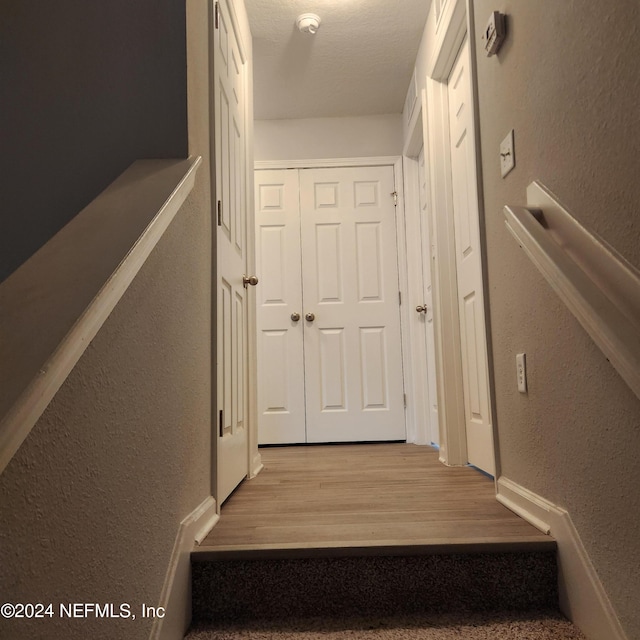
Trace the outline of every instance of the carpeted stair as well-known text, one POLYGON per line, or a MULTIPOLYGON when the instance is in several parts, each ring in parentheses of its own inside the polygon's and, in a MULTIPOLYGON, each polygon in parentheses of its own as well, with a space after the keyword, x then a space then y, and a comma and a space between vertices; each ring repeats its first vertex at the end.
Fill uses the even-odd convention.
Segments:
POLYGON ((348 637, 376 640, 403 638, 443 640, 448 638, 542 640, 576 640, 584 638, 558 611, 557 579, 555 550, 538 551, 397 555, 359 555, 327 554, 323 557, 254 557, 228 559, 194 555, 192 560, 193 582, 193 623, 187 640, 240 639, 302 640, 321 637, 326 640, 348 637))

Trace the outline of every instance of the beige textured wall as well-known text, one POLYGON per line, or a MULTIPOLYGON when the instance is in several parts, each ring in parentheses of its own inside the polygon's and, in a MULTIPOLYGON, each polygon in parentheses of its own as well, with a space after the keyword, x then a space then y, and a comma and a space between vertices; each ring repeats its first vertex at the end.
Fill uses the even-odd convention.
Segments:
POLYGON ((479 37, 477 52, 491 322, 495 371, 500 454, 503 475, 567 509, 630 638, 639 638, 640 544, 640 402, 628 388, 505 229, 501 207, 506 203, 526 204, 525 187, 536 178, 552 190, 584 225, 602 236, 636 266, 640 267, 640 187, 638 153, 640 146, 640 7, 636 0, 618 0, 596 7, 575 1, 539 0, 535 2, 478 0, 474 2, 478 36, 492 9, 508 14, 508 39, 498 57, 486 58, 479 37), (499 174, 498 144, 512 127, 515 131, 516 168, 504 181, 499 174), (529 393, 521 396, 516 390, 515 353, 527 353, 529 393))
MULTIPOLYGON (((205 215, 188 200, 120 302, 12 461, 0 478, 0 592, 12 602, 106 602, 157 605, 180 521, 209 495, 210 420, 209 347, 209 254, 205 215)), ((62 620, 57 616, 46 620, 0 622, 1 638, 87 639, 148 638, 150 620, 62 620)))
POLYGON ((279 160, 390 156, 402 154, 402 114, 389 114, 385 115, 279 120, 263 120, 255 122, 254 153, 255 160, 279 160))

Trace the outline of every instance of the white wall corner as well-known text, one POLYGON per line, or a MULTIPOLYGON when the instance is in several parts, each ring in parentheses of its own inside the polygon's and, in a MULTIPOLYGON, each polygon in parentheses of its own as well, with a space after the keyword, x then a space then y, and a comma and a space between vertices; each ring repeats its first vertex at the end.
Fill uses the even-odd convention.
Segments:
POLYGON ((219 519, 214 498, 209 496, 191 513, 181 523, 175 541, 158 606, 163 608, 165 613, 163 618, 155 617, 149 638, 151 640, 182 640, 191 621, 191 574, 190 555, 195 545, 200 544, 219 519))
POLYGON ((567 511, 503 476, 497 480, 497 500, 542 531, 551 534, 556 540, 558 548, 559 609, 582 631, 589 640, 628 640, 602 584, 567 511))

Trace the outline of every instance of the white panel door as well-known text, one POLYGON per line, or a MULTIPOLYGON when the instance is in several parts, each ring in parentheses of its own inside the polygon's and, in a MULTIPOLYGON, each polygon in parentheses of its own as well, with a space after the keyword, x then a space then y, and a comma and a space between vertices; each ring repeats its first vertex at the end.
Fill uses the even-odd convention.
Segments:
POLYGON ((221 503, 248 473, 247 422, 248 399, 247 392, 248 366, 247 343, 247 291, 242 284, 247 265, 246 224, 245 90, 246 76, 246 65, 233 29, 227 0, 218 3, 219 12, 215 19, 214 32, 215 159, 216 174, 215 187, 218 222, 216 243, 217 249, 217 390, 218 424, 217 487, 218 499, 221 503))
POLYGON ((419 314, 421 320, 424 324, 426 348, 427 382, 428 389, 427 400, 428 404, 427 410, 431 443, 439 444, 439 427, 435 355, 435 345, 433 299, 433 279, 432 275, 433 253, 434 252, 429 223, 431 214, 429 205, 427 177, 428 173, 425 163, 424 146, 420 151, 418 158, 419 197, 420 213, 420 230, 422 250, 422 257, 423 306, 425 310, 419 314))
POLYGON ((466 39, 448 81, 453 200, 455 231, 455 242, 462 358, 463 379, 468 457, 470 463, 491 474, 495 474, 494 453, 490 408, 487 353, 484 311, 476 166, 473 120, 472 81, 468 40, 466 39))
POLYGON ((256 230, 256 262, 261 281, 257 291, 258 402, 259 444, 306 443, 305 420, 301 262, 300 243, 300 219, 298 170, 277 170, 273 171, 255 171, 256 230))
POLYGON ((394 176, 392 167, 304 169, 300 172, 301 224, 304 305, 306 408, 307 442, 327 442, 405 440, 405 434, 394 198, 394 176))

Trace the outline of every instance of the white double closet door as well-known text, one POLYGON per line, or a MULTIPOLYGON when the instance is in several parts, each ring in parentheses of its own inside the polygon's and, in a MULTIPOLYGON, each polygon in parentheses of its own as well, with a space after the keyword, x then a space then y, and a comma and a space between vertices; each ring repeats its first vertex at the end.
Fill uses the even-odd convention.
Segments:
POLYGON ((273 170, 256 170, 256 263, 260 282, 257 297, 259 443, 268 444, 402 440, 406 439, 400 325, 393 166, 273 170))

